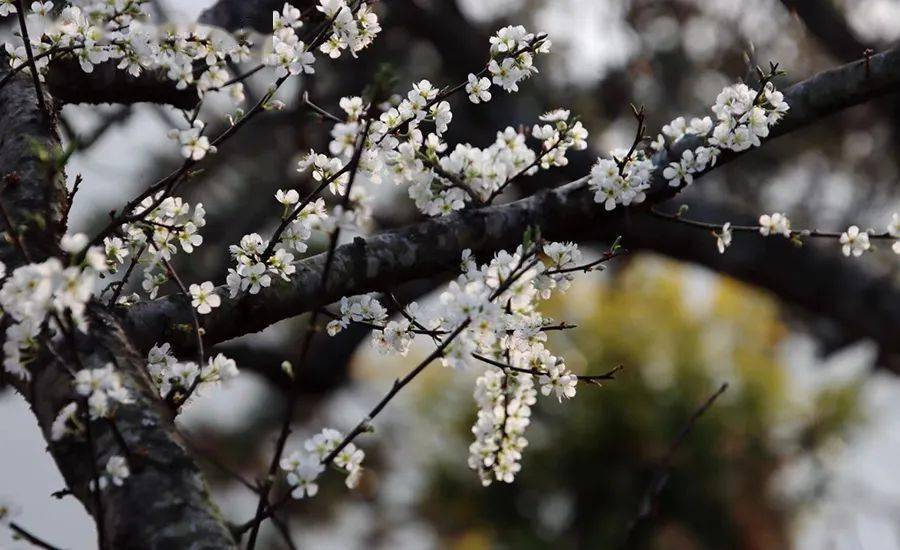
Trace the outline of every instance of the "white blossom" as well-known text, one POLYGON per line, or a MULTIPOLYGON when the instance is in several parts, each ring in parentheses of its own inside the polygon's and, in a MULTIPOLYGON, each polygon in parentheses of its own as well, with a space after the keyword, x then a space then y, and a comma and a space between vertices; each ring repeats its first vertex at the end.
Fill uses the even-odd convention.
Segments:
POLYGON ((870 242, 868 233, 860 230, 858 226, 852 225, 846 231, 841 234, 840 239, 843 254, 848 257, 852 255, 855 257, 859 257, 865 252, 870 249, 870 242))
POLYGON ((189 288, 189 292, 191 296, 191 305, 201 314, 207 314, 221 305, 221 298, 215 292, 215 288, 212 282, 206 281, 199 285, 195 284, 191 284, 189 288))
POLYGON ((465 89, 471 102, 477 104, 483 102, 488 102, 492 98, 490 91, 491 81, 485 77, 478 77, 475 75, 470 73, 468 76, 468 82, 465 89))
POLYGON ((759 232, 764 236, 775 235, 780 234, 788 238, 791 238, 791 226, 790 221, 783 213, 774 213, 770 215, 766 214, 761 215, 759 219, 759 232))
POLYGON ((717 248, 720 254, 724 254, 725 250, 731 245, 732 239, 732 231, 730 222, 726 222, 722 227, 720 231, 715 232, 717 248))

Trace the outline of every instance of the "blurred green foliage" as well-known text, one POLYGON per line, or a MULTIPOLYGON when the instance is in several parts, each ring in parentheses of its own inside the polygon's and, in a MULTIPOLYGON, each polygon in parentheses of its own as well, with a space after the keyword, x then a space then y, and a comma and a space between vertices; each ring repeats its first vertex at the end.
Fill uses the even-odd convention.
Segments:
MULTIPOLYGON (((579 324, 578 329, 553 336, 550 347, 579 373, 601 373, 620 363, 626 369, 602 388, 580 384, 577 397, 565 404, 541 398, 528 431, 530 443, 515 483, 482 488, 474 474, 465 467, 465 449, 435 457, 419 509, 449 548, 621 548, 643 496, 677 435, 693 412, 724 381, 731 387, 695 425, 675 455, 670 476, 651 517, 634 532, 629 545, 641 548, 787 548, 790 503, 772 496, 772 477, 791 452, 810 452, 855 419, 857 388, 852 385, 817 393, 809 410, 799 410, 791 398, 794 389, 779 358, 779 344, 786 334, 777 305, 766 296, 743 285, 654 258, 634 258, 616 274, 576 285, 566 296, 551 304, 550 313, 559 319, 579 324), (779 427, 788 418, 793 419, 788 442, 779 427)), ((468 443, 473 407, 463 404, 456 417, 459 440, 468 443)), ((448 390, 433 379, 421 400, 431 410, 438 401, 432 392, 448 390)), ((434 373, 440 380, 452 373, 434 373)))

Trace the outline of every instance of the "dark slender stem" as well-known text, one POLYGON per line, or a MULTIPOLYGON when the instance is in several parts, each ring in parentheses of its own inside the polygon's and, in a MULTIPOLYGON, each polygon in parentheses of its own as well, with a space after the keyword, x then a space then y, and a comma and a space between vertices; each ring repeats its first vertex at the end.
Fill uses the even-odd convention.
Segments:
POLYGON ((290 550, 296 550, 297 546, 294 542, 290 532, 290 528, 286 519, 280 518, 277 514, 273 514, 271 520, 281 535, 283 540, 290 550))
MULTIPOLYGON (((697 228, 715 231, 720 231, 724 228, 724 224, 720 224, 687 219, 677 213, 673 214, 664 213, 655 208, 651 208, 651 214, 659 218, 697 228)), ((799 229, 790 231, 790 237, 805 237, 831 239, 839 239, 843 234, 843 232, 837 231, 823 231, 816 229, 799 229)), ((732 232, 738 232, 759 233, 760 225, 731 225, 730 223, 729 228, 732 232)), ((880 239, 885 240, 896 239, 896 237, 887 232, 881 233, 868 233, 868 239, 880 239)))
POLYGON ((174 269, 169 261, 163 258, 162 261, 183 295, 187 301, 190 308, 196 339, 198 358, 198 369, 197 376, 180 403, 185 403, 202 381, 201 372, 205 363, 205 355, 204 351, 202 329, 196 309, 191 305, 192 299, 190 293, 174 269))
POLYGON ((636 532, 639 525, 653 514, 659 496, 667 484, 675 456, 681 445, 690 433, 698 420, 728 388, 728 384, 724 383, 695 410, 679 431, 672 443, 652 483, 648 486, 641 499, 640 507, 636 516, 630 524, 626 535, 625 546, 629 547, 633 541, 632 537, 636 532))
MULTIPOLYGON (((292 385, 286 411, 273 457, 269 467, 268 474, 261 490, 254 523, 248 541, 247 550, 253 550, 268 502, 268 495, 274 483, 275 475, 289 435, 294 412, 299 395, 297 388, 292 385)), ((342 199, 342 206, 346 208, 349 204, 349 200, 351 189, 356 177, 363 150, 371 127, 372 119, 369 116, 356 145, 353 156, 347 165, 349 169, 349 180, 342 199)), ((340 233, 340 227, 336 226, 331 236, 319 286, 324 291, 326 287, 340 233)), ((317 331, 318 309, 312 312, 301 346, 299 364, 304 366, 311 344, 312 338, 317 331)))
POLYGON ((22 539, 37 547, 47 550, 61 550, 60 548, 38 537, 15 522, 11 522, 9 525, 10 530, 22 539))
POLYGON ((212 92, 219 91, 236 83, 241 82, 245 80, 259 71, 263 69, 266 65, 260 64, 244 73, 234 77, 224 83, 220 86, 211 88, 207 91, 212 92))
POLYGON ((490 195, 486 202, 487 204, 491 204, 507 187, 530 170, 539 165, 543 157, 555 150, 560 144, 562 140, 562 136, 560 136, 552 146, 546 149, 546 150, 542 147, 540 152, 531 163, 508 178, 490 195))
POLYGON ((418 156, 430 165, 437 175, 449 181, 452 187, 458 188, 465 192, 472 200, 476 205, 481 206, 485 205, 485 202, 462 178, 443 169, 438 162, 427 156, 420 153, 418 156))
POLYGON ((565 268, 551 269, 546 271, 547 275, 563 274, 577 272, 588 272, 616 257, 623 255, 628 252, 623 249, 618 249, 612 250, 604 253, 602 257, 597 260, 584 264, 576 266, 565 268))
POLYGON ((631 108, 637 122, 635 137, 631 146, 626 155, 621 159, 615 159, 618 167, 620 176, 624 176, 624 171, 627 165, 637 148, 644 138, 644 127, 645 113, 643 105, 638 109, 632 105, 631 108))
POLYGON ((38 105, 43 114, 48 125, 52 124, 52 120, 51 115, 47 106, 45 100, 39 74, 37 68, 29 36, 25 17, 24 6, 22 0, 15 0, 15 4, 17 8, 17 12, 21 34, 28 59, 29 66, 31 70, 34 85, 37 97, 38 105))
POLYGON ((302 98, 305 105, 324 118, 330 121, 337 123, 343 123, 344 120, 331 113, 320 107, 314 103, 309 99, 309 95, 308 91, 304 91, 302 98))
POLYGON ((147 245, 143 245, 136 253, 132 259, 123 277, 119 282, 108 304, 110 306, 115 305, 128 281, 134 269, 139 262, 140 257, 143 253, 147 245))

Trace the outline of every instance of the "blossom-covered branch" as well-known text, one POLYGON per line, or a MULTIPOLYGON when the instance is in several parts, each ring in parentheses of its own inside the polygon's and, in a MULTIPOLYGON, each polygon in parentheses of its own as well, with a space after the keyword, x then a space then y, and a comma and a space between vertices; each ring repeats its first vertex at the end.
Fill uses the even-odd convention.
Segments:
MULTIPOLYGON (((242 294, 223 300, 223 305, 207 318, 208 341, 213 343, 260 330, 272 323, 325 305, 346 296, 377 290, 402 282, 445 271, 464 248, 483 253, 508 247, 530 225, 539 225, 547 238, 611 238, 625 233, 624 208, 605 213, 599 212, 591 194, 580 181, 507 204, 487 207, 430 220, 407 228, 386 232, 339 247, 335 255, 336 275, 324 293, 312 292, 324 259, 321 255, 302 260, 291 283, 264 288, 253 296, 242 294)), ((867 76, 863 60, 820 73, 789 88, 783 95, 791 108, 770 132, 769 140, 817 121, 826 116, 874 97, 894 92, 900 87, 900 47, 871 57, 867 76)), ((177 298, 166 297, 134 306, 128 314, 128 322, 137 334, 167 334, 177 340, 173 325, 186 322, 190 312, 177 298)), ((697 147, 699 140, 687 135, 668 150, 658 152, 646 199, 648 206, 665 201, 678 193, 679 189, 669 185, 662 172, 670 159, 681 158, 683 151, 697 147)), ((727 152, 720 154, 716 166, 721 166, 745 152, 727 152)), ((189 347, 190 342, 180 341, 180 346, 189 347)), ((702 172, 693 175, 695 180, 702 177, 702 172)))

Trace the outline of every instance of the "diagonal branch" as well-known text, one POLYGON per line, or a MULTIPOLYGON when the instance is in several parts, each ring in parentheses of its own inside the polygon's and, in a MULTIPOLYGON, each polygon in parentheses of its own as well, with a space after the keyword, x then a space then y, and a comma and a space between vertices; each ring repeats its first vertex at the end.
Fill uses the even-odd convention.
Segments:
MULTIPOLYGON (((399 283, 435 274, 455 266, 463 249, 487 252, 514 245, 528 226, 539 225, 547 239, 613 238, 627 227, 633 214, 674 196, 681 190, 669 186, 661 172, 670 159, 679 158, 684 150, 698 146, 696 140, 687 136, 667 152, 662 152, 654 159, 658 167, 646 203, 637 207, 604 212, 592 199, 591 193, 581 183, 572 183, 508 204, 477 209, 431 220, 405 228, 379 234, 339 247, 334 256, 334 273, 325 290, 319 293, 317 283, 325 262, 324 255, 313 256, 298 264, 297 273, 290 283, 274 285, 254 296, 242 294, 233 299, 224 298, 222 306, 207 317, 207 341, 211 344, 261 330, 272 323, 318 308, 345 296, 386 288, 399 283)), ((784 93, 792 109, 774 129, 770 139, 810 124, 840 110, 900 89, 900 47, 870 58, 868 75, 863 60, 820 73, 791 87, 784 93)), ((175 295, 136 305, 128 312, 126 323, 141 346, 149 347, 157 339, 170 339, 186 349, 191 345, 174 327, 189 320, 189 304, 175 295)), ((717 166, 727 163, 742 153, 723 153, 717 166)), ((225 297, 227 290, 221 286, 219 293, 225 297)))

